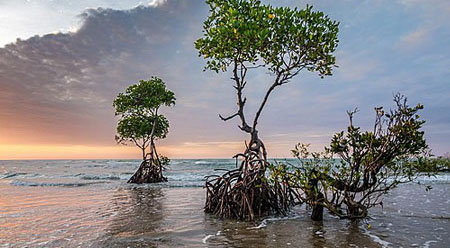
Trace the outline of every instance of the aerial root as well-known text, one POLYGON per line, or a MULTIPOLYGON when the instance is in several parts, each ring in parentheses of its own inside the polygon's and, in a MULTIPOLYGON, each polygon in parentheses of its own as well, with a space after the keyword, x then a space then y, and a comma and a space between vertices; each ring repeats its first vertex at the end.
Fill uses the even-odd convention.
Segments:
POLYGON ((244 219, 253 220, 258 217, 274 214, 286 215, 289 209, 295 202, 298 197, 296 190, 288 183, 287 178, 269 181, 265 176, 265 172, 267 163, 264 159, 262 159, 253 152, 247 152, 248 155, 239 154, 235 157, 244 157, 240 168, 228 171, 222 175, 211 175, 206 178, 205 186, 207 190, 205 208, 205 212, 215 214, 221 218, 244 219))
POLYGON ((151 183, 166 182, 167 180, 162 174, 160 170, 160 166, 156 163, 154 159, 145 159, 141 164, 137 171, 134 174, 128 181, 128 183, 137 183, 135 184, 151 183))

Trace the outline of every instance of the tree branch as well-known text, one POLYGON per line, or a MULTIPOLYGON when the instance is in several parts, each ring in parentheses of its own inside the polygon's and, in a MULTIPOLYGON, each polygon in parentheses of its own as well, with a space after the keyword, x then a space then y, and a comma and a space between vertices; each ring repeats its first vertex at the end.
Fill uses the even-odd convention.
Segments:
MULTIPOLYGON (((154 136, 154 134, 156 127, 158 119, 158 108, 156 108, 155 111, 155 119, 153 123, 152 130, 150 136, 151 143, 153 144, 154 136)), ((153 156, 153 146, 151 146, 150 149, 151 156, 153 156)))
POLYGON ((251 128, 247 123, 245 119, 244 111, 244 107, 246 100, 246 99, 242 97, 243 90, 246 84, 245 79, 247 68, 237 61, 239 60, 235 58, 234 63, 233 74, 233 78, 231 78, 235 81, 236 85, 234 87, 237 91, 238 109, 237 113, 229 117, 225 118, 223 118, 220 114, 219 116, 221 119, 225 121, 234 118, 235 116, 239 116, 241 121, 241 125, 239 128, 244 131, 248 133, 252 132, 251 131, 251 128), (239 77, 238 72, 239 67, 238 69, 239 64, 241 65, 240 72, 241 77, 239 77))
POLYGON ((257 125, 258 120, 263 109, 271 93, 276 87, 280 85, 279 82, 281 75, 279 72, 275 81, 271 86, 266 93, 264 98, 255 116, 253 123, 253 130, 255 130, 257 125))
POLYGON ((219 114, 219 118, 223 121, 227 121, 239 115, 238 111, 237 113, 236 113, 232 115, 227 117, 223 117, 223 116, 219 114))

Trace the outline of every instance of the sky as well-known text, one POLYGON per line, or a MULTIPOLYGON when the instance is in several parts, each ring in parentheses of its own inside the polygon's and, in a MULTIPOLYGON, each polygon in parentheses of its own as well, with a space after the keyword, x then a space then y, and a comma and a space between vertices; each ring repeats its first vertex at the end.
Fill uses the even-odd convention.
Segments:
MULTIPOLYGON (((173 158, 229 158, 244 149, 244 142, 248 137, 237 128, 238 120, 223 122, 217 116, 234 113, 236 106, 235 93, 229 73, 203 72, 205 61, 198 56, 193 44, 201 36, 202 23, 208 14, 208 6, 201 0, 109 1, 103 0, 0 0, 0 159, 17 159, 140 158, 139 148, 116 144, 114 139, 117 120, 111 103, 116 95, 139 80, 159 75, 177 96, 177 106, 162 110, 170 122, 170 133, 166 139, 157 143, 162 153, 173 158)), ((297 142, 310 143, 313 150, 319 150, 328 144, 333 134, 346 128, 348 123, 346 111, 358 107, 360 111, 355 118, 355 123, 365 129, 371 129, 375 117, 374 106, 392 107, 392 96, 397 92, 406 95, 411 105, 421 102, 425 107, 421 116, 427 121, 424 128, 429 145, 437 155, 450 151, 450 28, 447 21, 450 14, 450 0, 319 0, 313 1, 293 0, 263 1, 278 6, 305 7, 308 3, 340 23, 339 46, 336 52, 337 66, 333 76, 322 79, 313 73, 305 71, 301 73, 288 84, 276 89, 262 115, 259 124, 259 133, 272 157, 290 157, 290 151, 297 142)), ((250 73, 247 89, 247 114, 251 117, 273 78, 261 69, 250 73)))

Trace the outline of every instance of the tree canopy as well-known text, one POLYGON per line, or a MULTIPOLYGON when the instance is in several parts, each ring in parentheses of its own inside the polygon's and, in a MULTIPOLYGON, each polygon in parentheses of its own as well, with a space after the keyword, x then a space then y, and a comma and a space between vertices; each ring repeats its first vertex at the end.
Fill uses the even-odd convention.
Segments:
POLYGON ((335 58, 333 54, 338 44, 338 22, 332 20, 321 12, 312 10, 312 6, 308 6, 304 9, 284 7, 276 7, 261 4, 259 0, 206 0, 210 7, 210 14, 203 27, 204 37, 196 41, 195 45, 199 52, 207 61, 206 68, 217 72, 226 70, 233 62, 264 66, 273 73, 280 74, 287 80, 293 77, 302 69, 319 72, 319 75, 331 75, 332 67, 335 63, 335 58))
POLYGON ((131 141, 136 144, 140 148, 145 147, 150 142, 152 133, 153 125, 156 123, 155 129, 153 135, 153 139, 164 139, 168 133, 169 125, 169 121, 162 115, 152 116, 130 115, 126 117, 119 120, 117 127, 117 132, 116 141, 120 143, 127 143, 131 141))
MULTIPOLYGON (((340 217, 353 219, 366 217, 370 208, 377 205, 382 205, 382 196, 400 184, 413 181, 419 174, 423 168, 421 161, 429 156, 429 149, 425 139, 422 127, 425 121, 420 119, 418 112, 424 108, 420 103, 412 107, 408 106, 406 98, 398 94, 393 97, 397 108, 385 112, 382 107, 375 108, 376 116, 373 129, 361 132, 360 127, 354 125, 353 118, 356 111, 349 111, 349 125, 346 132, 342 131, 333 136, 330 146, 321 153, 310 153, 307 149, 308 145, 300 144, 292 151, 295 157, 299 158, 300 166, 296 168, 294 184, 305 193, 303 201, 313 206, 313 218, 319 221, 322 217, 322 210, 314 211, 324 207, 328 209, 334 214, 340 217)), ((435 171, 429 171, 430 175, 435 171)))
POLYGON ((164 116, 158 113, 160 106, 170 106, 174 105, 176 99, 174 93, 166 88, 165 84, 159 77, 153 77, 149 80, 140 80, 138 84, 131 85, 126 89, 125 93, 119 93, 113 104, 115 111, 115 115, 120 117, 117 128, 117 134, 116 138, 117 142, 124 144, 131 142, 143 150, 143 155, 145 159, 145 149, 152 144, 155 139, 162 139, 166 137, 169 127, 169 122, 164 116))
POLYGON ((303 69, 317 72, 321 77, 332 74, 332 69, 335 64, 336 60, 333 54, 338 44, 338 22, 332 20, 321 12, 312 10, 312 6, 308 6, 304 9, 284 7, 276 7, 262 4, 257 0, 206 0, 210 7, 210 14, 203 26, 203 37, 196 41, 195 45, 199 52, 199 56, 203 56, 207 61, 205 68, 216 72, 227 71, 231 66, 233 73, 233 78, 238 97, 238 111, 234 114, 222 119, 226 121, 235 117, 239 117, 242 123, 240 127, 243 131, 255 134, 258 120, 271 92, 278 86, 287 83, 303 69), (246 102, 243 92, 246 82, 247 70, 264 66, 275 78, 268 90, 256 113, 252 123, 248 124, 244 113, 244 106, 246 102))
POLYGON ((115 113, 116 115, 126 116, 135 114, 140 115, 151 115, 162 106, 170 106, 174 105, 176 99, 174 93, 166 88, 165 83, 159 77, 153 77, 149 80, 140 80, 138 84, 131 85, 126 89, 125 93, 119 93, 113 104, 115 108, 115 113))

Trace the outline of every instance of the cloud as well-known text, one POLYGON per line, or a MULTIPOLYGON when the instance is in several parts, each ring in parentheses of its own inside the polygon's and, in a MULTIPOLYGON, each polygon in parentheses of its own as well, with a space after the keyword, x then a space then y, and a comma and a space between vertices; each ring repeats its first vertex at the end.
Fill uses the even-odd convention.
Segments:
MULTIPOLYGON (((230 157, 243 147, 243 140, 249 138, 237 129, 238 121, 221 122, 217 114, 233 113, 236 107, 235 92, 227 74, 203 72, 204 61, 198 57, 193 42, 201 36, 202 23, 209 11, 204 1, 167 0, 163 1, 150 1, 128 10, 121 9, 132 2, 120 1, 121 6, 112 6, 112 1, 97 1, 94 7, 107 6, 118 8, 90 8, 78 15, 82 23, 74 32, 52 33, 16 41, 0 49, 0 143, 7 145, 44 146, 52 147, 56 145, 94 147, 100 152, 105 151, 99 147, 113 147, 116 121, 111 104, 115 96, 131 84, 154 75, 162 77, 177 96, 177 106, 163 110, 171 122, 170 134, 160 147, 166 154, 180 157, 230 157)), ((308 142, 319 148, 328 143, 332 134, 345 128, 347 121, 345 111, 357 106, 362 110, 356 120, 365 128, 373 122, 373 106, 390 104, 392 93, 398 91, 407 93, 413 103, 420 102, 425 104, 430 141, 438 153, 450 149, 450 135, 437 129, 450 123, 448 96, 450 89, 448 84, 450 60, 444 55, 449 53, 449 29, 446 25, 428 26, 428 23, 442 23, 443 13, 435 17, 431 14, 445 12, 418 2, 379 1, 374 6, 367 2, 349 0, 345 6, 334 1, 285 1, 277 4, 294 6, 317 2, 316 7, 343 23, 337 56, 338 64, 334 76, 322 80, 313 73, 303 72, 290 83, 277 89, 270 98, 260 120, 260 134, 267 144, 270 154, 277 156, 289 156, 289 149, 298 141, 308 142), (420 48, 406 52, 398 47, 406 44, 420 48)), ((247 112, 250 118, 270 80, 265 71, 250 72, 249 83, 245 91, 248 98, 247 112)), ((441 0, 437 6, 446 7, 441 0)))
POLYGON ((167 0, 153 0, 149 2, 148 5, 151 6, 156 7, 161 5, 167 2, 167 0))
POLYGON ((2 0, 0 3, 0 46, 13 42, 18 38, 23 39, 27 39, 37 34, 41 34, 75 31, 83 24, 77 16, 86 9, 108 8, 120 10, 130 9, 140 5, 145 6, 157 6, 163 4, 165 0, 148 0, 144 1, 140 0, 115 1, 105 0, 82 0, 72 1, 62 0, 58 1, 48 0, 31 1, 27 0, 2 0))
POLYGON ((192 20, 193 12, 198 13, 196 7, 181 1, 173 1, 164 5, 159 2, 158 7, 150 7, 140 6, 128 11, 105 9, 88 9, 82 14, 83 24, 77 32, 35 36, 27 40, 21 40, 0 49, 0 74, 1 140, 15 140, 19 142, 104 143, 113 136, 113 118, 111 106, 112 99, 129 84, 152 75, 170 74, 172 69, 177 69, 178 59, 167 51, 184 45, 183 40, 186 35, 190 40, 191 31, 188 26, 192 20), (98 129, 105 124, 108 128, 98 129))
POLYGON ((362 81, 366 79, 371 73, 375 73, 380 70, 382 70, 382 64, 374 59, 369 55, 367 51, 363 51, 358 53, 341 53, 337 55, 339 59, 337 62, 341 69, 336 70, 336 76, 341 78, 344 81, 362 81))
POLYGON ((450 2, 446 0, 432 0, 428 1, 412 0, 400 0, 399 2, 405 6, 407 10, 413 12, 418 16, 422 17, 414 29, 404 35, 400 40, 398 47, 409 52, 413 49, 419 48, 427 43, 433 42, 437 35, 433 34, 435 32, 441 32, 448 33, 448 16, 450 13, 450 2))
POLYGON ((405 45, 408 49, 412 49, 417 47, 422 44, 427 40, 429 39, 429 36, 428 36, 431 31, 429 27, 421 27, 411 32, 402 38, 401 43, 401 47, 405 47, 405 45))

